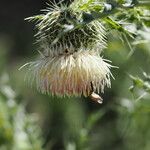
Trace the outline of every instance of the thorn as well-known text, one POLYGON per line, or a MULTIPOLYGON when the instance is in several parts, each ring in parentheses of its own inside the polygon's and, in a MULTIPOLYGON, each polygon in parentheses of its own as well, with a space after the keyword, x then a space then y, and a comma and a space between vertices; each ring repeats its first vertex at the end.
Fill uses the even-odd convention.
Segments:
POLYGON ((38 51, 42 58, 45 58, 45 56, 42 52, 38 50, 38 51))

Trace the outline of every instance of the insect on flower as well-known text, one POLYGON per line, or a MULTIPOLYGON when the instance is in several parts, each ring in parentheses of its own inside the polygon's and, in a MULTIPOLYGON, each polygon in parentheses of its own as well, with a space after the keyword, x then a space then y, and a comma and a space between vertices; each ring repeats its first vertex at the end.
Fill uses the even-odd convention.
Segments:
POLYGON ((103 102, 103 99, 97 94, 93 92, 92 93, 90 96, 91 99, 96 102, 100 104, 104 103, 103 102))
POLYGON ((104 103, 103 102, 103 99, 97 94, 94 92, 94 87, 92 81, 91 82, 91 93, 89 97, 92 98, 90 99, 100 104, 104 103))

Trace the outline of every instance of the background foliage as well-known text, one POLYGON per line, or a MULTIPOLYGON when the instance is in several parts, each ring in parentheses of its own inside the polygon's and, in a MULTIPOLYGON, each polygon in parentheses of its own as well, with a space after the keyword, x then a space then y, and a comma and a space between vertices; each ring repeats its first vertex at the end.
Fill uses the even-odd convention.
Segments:
MULTIPOLYGON (((0 113, 0 150, 39 150, 44 149, 51 150, 97 150, 101 149, 110 150, 150 150, 150 132, 149 128, 150 120, 150 66, 150 43, 149 4, 144 7, 136 7, 131 9, 127 8, 121 8, 115 5, 115 12, 109 12, 102 21, 107 30, 108 46, 102 54, 107 58, 112 60, 113 64, 119 67, 119 69, 113 69, 112 71, 116 79, 112 81, 112 88, 106 90, 103 96, 105 104, 101 105, 96 104, 87 98, 81 98, 77 97, 69 99, 59 99, 55 97, 50 97, 39 93, 24 82, 24 78, 26 70, 18 71, 18 68, 25 63, 35 58, 37 54, 37 45, 32 44, 35 40, 33 37, 34 33, 32 24, 26 22, 22 19, 35 14, 39 14, 39 10, 46 7, 45 1, 22 0, 22 1, 15 0, 8 3, 7 1, 0 2, 0 15, 1 19, 0 28, 0 113)), ((89 0, 88 4, 81 6, 84 12, 88 10, 84 15, 86 24, 89 20, 89 18, 97 16, 100 12, 105 15, 103 11, 105 6, 97 4, 93 6, 93 0, 89 0)), ((107 1, 107 4, 114 4, 117 2, 124 4, 124 0, 118 1, 107 1)), ((130 6, 132 1, 127 1, 126 6, 130 6)), ((96 1, 100 3, 104 1, 96 1)))

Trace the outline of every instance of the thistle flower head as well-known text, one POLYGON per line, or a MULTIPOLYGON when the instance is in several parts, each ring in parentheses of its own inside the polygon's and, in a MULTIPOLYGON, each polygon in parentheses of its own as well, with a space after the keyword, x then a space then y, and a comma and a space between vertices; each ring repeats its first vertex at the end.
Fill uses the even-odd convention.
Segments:
POLYGON ((64 96, 67 95, 69 96, 74 95, 80 95, 89 96, 93 91, 93 89, 99 93, 104 92, 104 88, 105 86, 109 87, 111 86, 110 79, 110 75, 111 75, 110 71, 111 65, 107 63, 104 59, 98 56, 97 56, 96 52, 83 50, 78 52, 72 53, 68 53, 64 55, 60 55, 55 57, 46 57, 35 62, 30 63, 30 70, 32 74, 32 78, 34 79, 36 83, 37 89, 43 93, 48 93, 48 94, 64 96), (92 85, 94 87, 91 87, 91 83, 92 85))
POLYGON ((55 4, 52 5, 45 10, 43 14, 28 18, 30 20, 36 21, 37 34, 36 35, 37 41, 41 47, 43 58, 40 59, 34 62, 29 63, 29 71, 31 75, 31 79, 36 82, 37 89, 43 93, 47 93, 52 95, 63 96, 74 96, 72 95, 80 96, 82 95, 86 97, 90 96, 92 100, 102 104, 102 99, 97 93, 104 92, 105 86, 110 87, 111 85, 110 78, 111 74, 110 69, 112 67, 108 62, 108 61, 99 56, 99 52, 106 46, 105 39, 105 30, 100 21, 98 20, 86 23, 84 19, 85 15, 82 17, 83 11, 82 7, 86 13, 90 12, 90 10, 85 11, 84 7, 86 3, 91 3, 94 1, 82 0, 75 1, 70 5, 62 5, 60 2, 59 6, 55 4))
POLYGON ((27 19, 31 20, 36 21, 36 26, 38 33, 36 34, 37 40, 39 43, 42 49, 45 50, 45 46, 47 51, 52 55, 58 55, 63 53, 66 48, 75 52, 81 50, 81 48, 86 48, 89 50, 94 48, 95 50, 97 49, 101 50, 105 45, 105 32, 104 28, 100 22, 101 21, 94 21, 88 24, 84 24, 84 22, 82 27, 80 27, 81 21, 81 16, 82 12, 79 8, 78 11, 74 10, 74 9, 73 5, 66 6, 61 4, 59 6, 55 4, 56 5, 52 5, 45 10, 43 14, 27 18, 27 19))

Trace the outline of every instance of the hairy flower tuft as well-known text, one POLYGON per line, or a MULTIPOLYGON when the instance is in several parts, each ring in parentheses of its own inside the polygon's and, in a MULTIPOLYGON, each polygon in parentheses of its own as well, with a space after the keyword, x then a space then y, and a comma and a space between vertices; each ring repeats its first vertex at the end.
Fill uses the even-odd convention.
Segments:
POLYGON ((110 79, 111 73, 110 71, 111 65, 107 63, 104 59, 98 56, 95 52, 91 51, 87 51, 83 50, 78 52, 65 54, 66 55, 61 55, 54 57, 49 56, 41 59, 37 61, 33 62, 30 63, 30 70, 32 74, 32 78, 34 79, 36 83, 37 89, 43 93, 47 93, 49 94, 63 96, 80 95, 89 96, 93 91, 93 90, 99 93, 104 92, 104 88, 105 86, 109 87, 111 86, 110 79))

